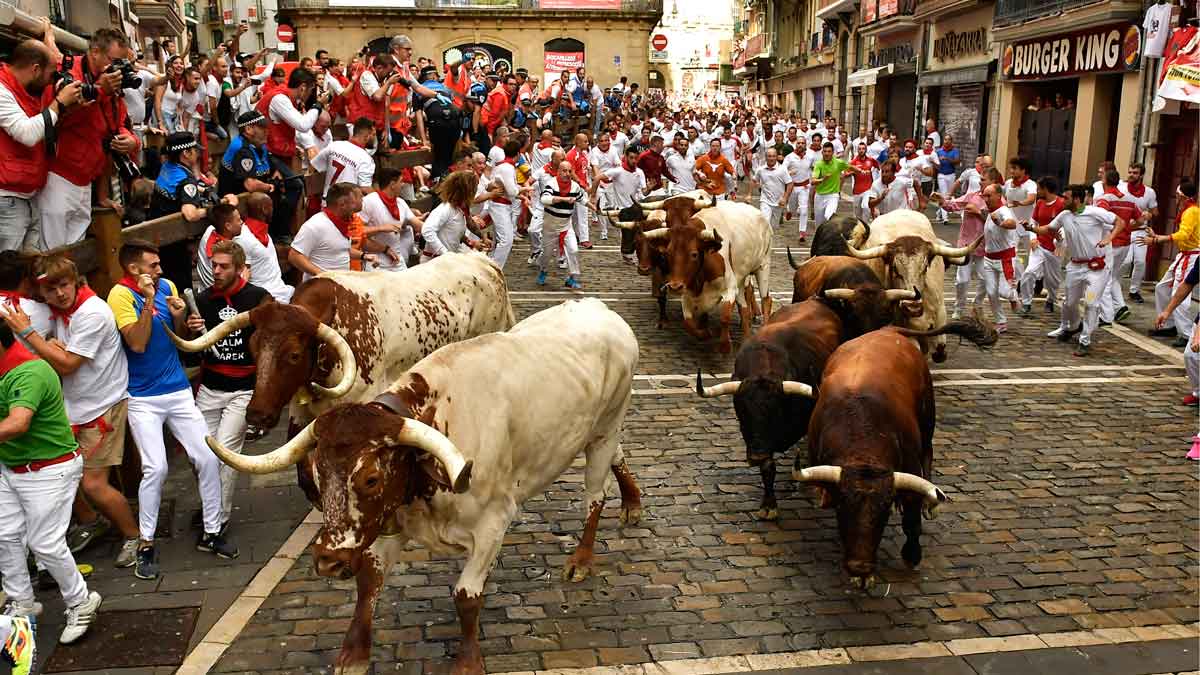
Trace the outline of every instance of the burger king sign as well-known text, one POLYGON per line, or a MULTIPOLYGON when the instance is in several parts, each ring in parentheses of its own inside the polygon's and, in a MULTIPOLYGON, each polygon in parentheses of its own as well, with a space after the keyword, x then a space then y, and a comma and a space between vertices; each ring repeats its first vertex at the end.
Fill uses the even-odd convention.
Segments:
POLYGON ((1074 32, 1010 43, 1004 49, 1001 65, 1002 76, 1009 80, 1045 80, 1076 76, 1089 73, 1118 72, 1137 69, 1140 63, 1141 35, 1139 27, 1129 22, 1096 27, 1074 32))

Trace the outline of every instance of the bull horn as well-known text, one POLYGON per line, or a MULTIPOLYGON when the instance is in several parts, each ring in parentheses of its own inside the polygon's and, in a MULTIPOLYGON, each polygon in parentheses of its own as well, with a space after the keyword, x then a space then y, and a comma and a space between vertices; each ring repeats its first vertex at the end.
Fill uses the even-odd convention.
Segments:
POLYGON ((886 249, 886 245, 880 245, 863 250, 859 250, 847 242, 847 252, 853 257, 860 260, 869 260, 879 258, 884 255, 886 249))
POLYGON ((226 464, 240 472, 255 474, 266 474, 276 472, 298 463, 316 443, 313 429, 315 422, 312 422, 282 446, 264 455, 248 455, 232 452, 211 436, 206 436, 205 440, 214 453, 226 464))
POLYGON ((959 247, 951 247, 946 245, 939 241, 933 243, 933 248, 934 252, 939 255, 948 258, 959 258, 969 255, 973 250, 977 248, 983 239, 982 233, 976 240, 967 246, 959 247))
POLYGON ((655 229, 643 232, 643 237, 650 239, 656 239, 667 238, 669 235, 669 229, 665 227, 661 227, 655 229))
POLYGON ((600 212, 612 220, 617 221, 619 217, 620 210, 613 209, 611 210, 601 210, 600 212))
POLYGON ((948 499, 944 492, 927 479, 913 474, 901 472, 893 472, 895 490, 912 491, 922 495, 927 512, 932 516, 937 507, 948 499))
POLYGON ((916 300, 920 299, 920 293, 915 289, 911 290, 897 289, 889 289, 885 291, 885 298, 889 301, 912 300, 916 300))
POLYGON ((714 229, 710 229, 706 228, 699 233, 699 238, 703 240, 720 242, 721 240, 720 234, 714 229))
POLYGON ((623 230, 635 230, 639 227, 639 223, 635 222, 621 221, 614 217, 610 219, 613 225, 623 230))
POLYGON ((187 352, 203 352, 233 332, 247 327, 251 325, 249 312, 242 312, 226 320, 211 330, 192 340, 185 340, 176 336, 171 329, 167 327, 167 334, 178 349, 187 352))
POLYGON ((336 352, 343 371, 341 380, 331 389, 315 383, 311 385, 321 395, 328 398, 340 398, 349 392, 357 378, 357 363, 351 348, 344 338, 330 327, 322 323, 318 325, 316 334, 317 338, 329 344, 336 352))
POLYGON ((853 289, 842 288, 822 289, 820 296, 826 299, 845 300, 852 300, 856 295, 857 291, 853 289))
POLYGON ((735 380, 709 387, 702 386, 702 373, 698 368, 696 382, 696 392, 700 397, 707 398, 711 398, 736 394, 742 382, 735 380))
POLYGON ((696 198, 694 201, 694 209, 701 209, 714 207, 718 204, 715 195, 709 195, 710 199, 706 200, 702 197, 696 198))
POLYGON ((808 398, 816 398, 813 388, 809 385, 801 382, 793 381, 782 381, 783 392, 789 395, 802 396, 808 398))
POLYGON ((789 244, 786 248, 788 261, 793 270, 798 270, 803 265, 796 263, 791 253, 789 244))
POLYGON ((644 210, 650 210, 661 209, 664 204, 666 199, 647 202, 639 202, 639 206, 644 210))
POLYGON ((799 482, 805 482, 828 483, 836 484, 840 483, 842 469, 838 466, 823 465, 799 469, 793 469, 793 479, 799 482))
POLYGON ((465 459, 455 445, 441 432, 415 419, 405 417, 403 426, 396 440, 397 444, 416 447, 434 456, 441 464, 446 471, 455 493, 463 493, 469 489, 473 462, 465 459))

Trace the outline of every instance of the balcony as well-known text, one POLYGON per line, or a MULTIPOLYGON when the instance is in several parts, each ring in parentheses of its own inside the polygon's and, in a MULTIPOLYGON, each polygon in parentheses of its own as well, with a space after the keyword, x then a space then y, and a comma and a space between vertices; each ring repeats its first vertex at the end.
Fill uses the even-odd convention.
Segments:
POLYGON ((196 6, 195 2, 184 2, 184 17, 194 22, 198 18, 196 6))
POLYGON ((819 0, 817 3, 816 16, 819 20, 826 21, 835 20, 837 15, 845 13, 853 13, 858 9, 859 0, 819 0))
POLYGON ((248 23, 257 25, 264 23, 264 13, 261 0, 252 0, 246 8, 246 18, 248 23))
POLYGON ((862 5, 860 34, 879 36, 901 31, 914 30, 918 24, 917 20, 913 17, 918 0, 862 0, 862 5))
POLYGON ((220 7, 215 4, 210 4, 206 7, 205 16, 207 23, 222 23, 222 15, 220 7))
POLYGON ((998 27, 1024 23, 1039 18, 1061 14, 1079 7, 1108 3, 1099 3, 1095 0, 998 0, 995 6, 994 26, 998 27))
POLYGON ((140 28, 146 30, 152 35, 165 36, 174 36, 182 34, 186 26, 175 1, 143 0, 134 0, 130 5, 130 9, 137 15, 140 28))
MULTIPOLYGON (((482 10, 490 12, 497 10, 515 10, 536 11, 555 10, 577 12, 619 12, 625 14, 655 14, 661 19, 663 0, 395 0, 389 3, 378 0, 362 0, 362 6, 356 7, 347 3, 339 3, 335 8, 339 11, 360 9, 374 11, 389 11, 397 9, 438 10, 482 10)), ((330 8, 330 0, 278 0, 279 11, 322 11, 330 8)))

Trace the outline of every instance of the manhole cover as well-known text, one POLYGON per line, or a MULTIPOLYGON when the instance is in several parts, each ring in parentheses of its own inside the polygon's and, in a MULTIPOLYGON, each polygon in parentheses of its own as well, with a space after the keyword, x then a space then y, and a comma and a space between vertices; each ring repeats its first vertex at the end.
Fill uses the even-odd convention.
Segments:
POLYGON ((42 671, 46 673, 158 666, 178 666, 183 662, 200 611, 199 607, 168 608, 155 610, 121 611, 105 611, 102 607, 87 635, 77 643, 57 646, 42 671))

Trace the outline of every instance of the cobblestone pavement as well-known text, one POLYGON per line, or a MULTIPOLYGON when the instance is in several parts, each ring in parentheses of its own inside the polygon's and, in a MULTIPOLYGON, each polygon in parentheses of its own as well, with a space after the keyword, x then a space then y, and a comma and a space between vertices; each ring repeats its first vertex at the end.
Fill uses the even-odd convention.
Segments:
MULTIPOLYGON (((677 302, 669 307, 674 324, 659 331, 647 281, 621 262, 615 237, 583 254, 585 294, 603 298, 633 326, 642 345, 636 393, 622 444, 645 495, 646 515, 637 527, 619 528, 615 499, 610 500, 599 529, 597 576, 575 585, 561 581, 558 575, 582 528, 582 473, 572 469, 543 496, 530 501, 512 527, 486 590, 482 647, 489 672, 597 666, 998 637, 1197 622, 1197 475, 1182 456, 1196 423, 1195 411, 1177 406, 1184 392, 1182 363, 1159 343, 1140 337, 1152 319, 1151 306, 1134 306, 1134 324, 1098 335, 1090 358, 1074 359, 1067 348, 1043 336, 1058 322, 1038 309, 1031 319, 1011 319, 1010 330, 989 353, 952 345, 949 362, 936 366, 939 411, 934 464, 937 482, 952 499, 926 529, 924 562, 908 572, 898 556, 899 526, 890 525, 881 550, 882 584, 866 594, 849 589, 840 570, 835 520, 790 481, 786 457, 779 470, 780 522, 754 520, 761 488, 757 472, 748 468, 730 402, 698 399, 688 389, 697 367, 715 375, 730 372, 732 361, 683 333, 677 302)), ((353 608, 354 584, 317 578, 309 555, 303 554, 216 665, 219 672, 323 672, 334 659, 353 608)), ((457 650, 459 631, 450 592, 462 562, 413 549, 393 571, 374 616, 375 672, 444 672, 457 650)), ((563 272, 539 289, 525 263, 528 247, 519 241, 508 268, 514 303, 521 318, 573 296, 562 289, 563 272)), ((791 272, 782 247, 773 256, 772 291, 790 299, 791 272)), ((797 244, 790 226, 776 242, 797 244)))

